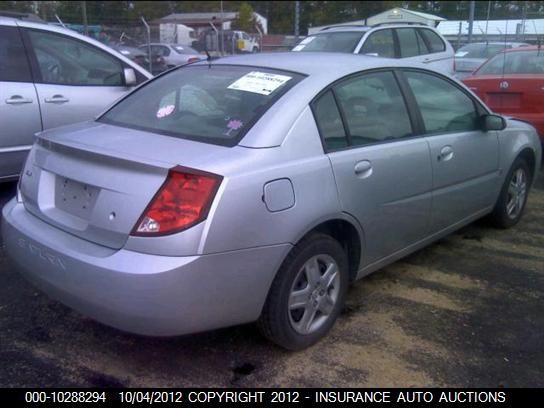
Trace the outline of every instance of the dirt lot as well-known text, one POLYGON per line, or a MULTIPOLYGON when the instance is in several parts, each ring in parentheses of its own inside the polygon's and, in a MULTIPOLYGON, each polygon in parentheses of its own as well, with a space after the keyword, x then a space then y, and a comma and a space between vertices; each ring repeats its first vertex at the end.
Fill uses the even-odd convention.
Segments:
MULTIPOLYGON (((328 337, 313 348, 299 353, 284 352, 263 340, 251 325, 178 338, 156 339, 128 335, 90 320, 39 293, 10 267, 0 248, 0 386, 239 386, 465 386, 474 387, 521 386, 544 387, 544 223, 544 176, 541 172, 536 189, 532 191, 525 219, 515 228, 508 231, 494 230, 481 223, 472 225, 441 241, 356 283, 352 288, 343 314, 328 337)), ((0 185, 0 205, 14 193, 14 185, 0 185)))

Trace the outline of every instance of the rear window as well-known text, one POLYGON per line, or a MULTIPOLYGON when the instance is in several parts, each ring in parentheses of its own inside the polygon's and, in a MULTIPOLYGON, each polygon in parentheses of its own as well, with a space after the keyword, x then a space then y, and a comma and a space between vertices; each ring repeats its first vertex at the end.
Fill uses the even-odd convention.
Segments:
POLYGON ((160 77, 131 94, 103 115, 98 121, 125 127, 134 128, 167 135, 174 137, 230 146, 235 145, 267 109, 304 77, 300 74, 264 68, 220 65, 183 67, 160 77))
POLYGON ((188 47, 177 46, 173 46, 173 49, 179 54, 199 54, 197 51, 192 48, 188 47))
POLYGON ((331 32, 307 37, 294 47, 292 51, 317 52, 330 52, 353 53, 360 40, 365 33, 364 31, 359 31, 357 32, 331 32))
POLYGON ((525 51, 507 52, 496 55, 481 67, 476 74, 485 75, 519 74, 544 74, 544 51, 534 50, 536 51, 525 51))
POLYGON ((470 44, 460 48, 455 54, 455 58, 483 58, 487 59, 491 56, 495 55, 503 50, 508 47, 507 45, 497 44, 470 44))

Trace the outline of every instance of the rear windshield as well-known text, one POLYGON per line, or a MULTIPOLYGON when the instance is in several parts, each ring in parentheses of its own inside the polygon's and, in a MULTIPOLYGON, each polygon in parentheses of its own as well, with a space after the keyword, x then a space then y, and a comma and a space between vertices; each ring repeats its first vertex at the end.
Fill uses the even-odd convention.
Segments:
POLYGON ((482 66, 477 72, 477 74, 484 75, 520 74, 544 74, 544 50, 541 51, 536 50, 532 51, 519 51, 502 53, 495 56, 482 66))
POLYGON ((455 58, 484 58, 486 59, 500 52, 506 48, 510 48, 506 45, 502 44, 471 44, 461 47, 455 54, 455 58))
POLYGON ((192 48, 188 47, 177 46, 173 46, 173 49, 179 54, 199 54, 197 51, 192 48))
POLYGON ((121 126, 139 129, 179 138, 230 146, 235 145, 266 110, 291 88, 304 77, 300 74, 263 68, 221 65, 209 65, 193 66, 178 69, 156 79, 131 94, 103 115, 99 121, 121 126))
POLYGON ((332 32, 315 35, 307 37, 294 47, 292 51, 315 52, 330 52, 353 53, 360 40, 365 33, 364 31, 359 31, 355 32, 332 32))

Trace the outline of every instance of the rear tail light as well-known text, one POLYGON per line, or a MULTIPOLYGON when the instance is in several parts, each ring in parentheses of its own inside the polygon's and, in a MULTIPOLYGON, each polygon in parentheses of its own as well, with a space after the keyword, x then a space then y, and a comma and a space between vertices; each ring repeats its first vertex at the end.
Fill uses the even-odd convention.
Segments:
POLYGON ((223 177, 214 174, 187 169, 179 166, 170 170, 166 180, 151 201, 134 227, 131 235, 140 236, 155 236, 171 234, 187 229, 206 219, 210 207, 223 177))
POLYGON ((194 57, 192 57, 188 59, 187 64, 188 64, 200 61, 200 58, 194 57))

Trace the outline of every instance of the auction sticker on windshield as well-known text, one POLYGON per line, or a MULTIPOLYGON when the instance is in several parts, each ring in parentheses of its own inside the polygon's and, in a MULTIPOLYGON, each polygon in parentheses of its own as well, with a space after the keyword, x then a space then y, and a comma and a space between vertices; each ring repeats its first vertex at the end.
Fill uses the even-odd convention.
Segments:
POLYGON ((228 86, 228 89, 238 90, 255 93, 268 96, 281 86, 291 79, 293 77, 269 73, 254 71, 252 71, 243 76, 228 86))

